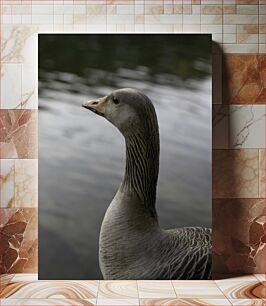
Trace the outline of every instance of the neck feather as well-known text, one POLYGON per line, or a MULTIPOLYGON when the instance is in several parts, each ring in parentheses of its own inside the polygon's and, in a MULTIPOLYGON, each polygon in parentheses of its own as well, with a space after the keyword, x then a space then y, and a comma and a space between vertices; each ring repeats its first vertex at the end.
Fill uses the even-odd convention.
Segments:
POLYGON ((122 185, 122 189, 129 192, 134 192, 139 198, 141 203, 147 209, 151 216, 157 219, 156 208, 155 210, 156 194, 156 189, 159 167, 159 138, 158 127, 156 124, 153 131, 148 133, 138 133, 131 135, 125 136, 126 146, 126 166, 124 179, 122 185))

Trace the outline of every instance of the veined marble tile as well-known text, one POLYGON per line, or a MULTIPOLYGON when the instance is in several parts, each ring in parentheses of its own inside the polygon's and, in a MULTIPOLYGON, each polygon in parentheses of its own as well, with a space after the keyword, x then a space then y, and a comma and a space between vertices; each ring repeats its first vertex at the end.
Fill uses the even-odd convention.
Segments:
POLYGON ((0 207, 13 207, 15 202, 14 193, 14 189, 15 171, 15 167, 14 160, 8 160, 10 159, 5 160, 1 159, 3 160, 0 160, 0 193, 1 197, 0 202, 0 207))
POLYGON ((21 64, 2 64, 1 67, 1 108, 10 109, 16 108, 21 103, 22 93, 22 68, 21 64))
POLYGON ((258 280, 261 282, 266 282, 266 274, 256 274, 254 275, 257 279, 258 280))
POLYGON ((117 299, 126 298, 124 299, 138 298, 137 286, 137 282, 134 280, 122 280, 120 281, 100 281, 98 296, 99 299, 113 299, 111 298, 117 299))
POLYGON ((217 284, 213 281, 196 281, 198 280, 193 281, 187 280, 188 281, 183 281, 175 280, 177 281, 172 281, 176 294, 178 298, 205 298, 207 297, 211 299, 223 299, 224 297, 223 293, 221 291, 216 285, 217 284))
POLYGON ((223 102, 227 104, 249 104, 258 103, 263 104, 265 103, 263 91, 264 87, 264 73, 263 56, 256 54, 227 54, 224 59, 223 66, 223 102))
POLYGON ((38 184, 37 164, 38 160, 26 159, 21 160, 15 160, 15 203, 16 207, 37 207, 37 195, 38 189, 37 182, 38 184))
POLYGON ((0 150, 0 156, 2 159, 15 158, 27 159, 30 158, 37 158, 37 110, 8 110, 2 109, 0 112, 0 131, 1 135, 0 150))
POLYGON ((7 298, 9 299, 2 299, 0 303, 3 305, 16 306, 14 305, 27 306, 55 306, 59 305, 66 306, 66 305, 73 306, 77 306, 82 305, 89 306, 96 305, 96 299, 45 299, 11 299, 7 298))
POLYGON ((164 298, 152 299, 140 299, 140 306, 189 306, 187 305, 194 306, 227 306, 231 305, 229 301, 225 298, 221 299, 210 299, 206 298, 184 299, 168 299, 164 298))
POLYGON ((5 25, 2 30, 1 47, 2 54, 1 55, 1 61, 4 63, 25 63, 30 62, 37 63, 37 37, 38 27, 29 25, 23 25, 5 25))
MULTIPOLYGON (((37 271, 37 230, 38 225, 37 222, 37 209, 33 208, 25 208, 21 209, 13 208, 0 208, 0 227, 1 249, 0 259, 1 263, 1 273, 36 273, 37 271)), ((3 292, 8 288, 6 287, 3 292)))
POLYGON ((33 64, 25 63, 27 64, 22 64, 22 87, 21 102, 19 106, 18 104, 18 108, 29 109, 36 109, 38 108, 37 87, 38 89, 37 68, 37 62, 33 64))
POLYGON ((222 105, 214 104, 212 107, 212 130, 213 128, 212 137, 212 148, 215 149, 227 149, 228 147, 229 131, 229 122, 228 109, 228 105, 222 105))
MULTIPOLYGON (((245 276, 236 278, 232 278, 232 275, 238 275, 258 273, 265 273, 266 264, 265 259, 266 254, 265 229, 266 220, 265 199, 225 199, 223 200, 213 200, 212 210, 213 214, 213 246, 212 250, 213 266, 213 275, 226 274, 231 277, 229 278, 217 281, 217 284, 221 284, 227 286, 234 283, 238 284, 249 283, 257 283, 258 281, 254 275, 245 276)), ((227 297, 234 298, 238 298, 236 295, 227 297)))
POLYGON ((248 298, 259 299, 266 298, 265 291, 266 293, 266 288, 262 283, 258 282, 256 278, 254 276, 254 280, 247 281, 241 280, 237 281, 236 279, 228 280, 216 281, 217 285, 221 290, 227 298, 235 299, 248 298))
MULTIPOLYGON (((3 290, 13 278, 14 276, 14 274, 0 274, 0 299, 1 297, 1 293, 3 290)), ((1 304, 1 299, 0 301, 0 306, 1 304)))
POLYGON ((21 299, 87 299, 96 298, 98 289, 99 281, 62 281, 58 280, 54 281, 39 281, 32 282, 13 282, 9 283, 2 292, 2 298, 21 299))
POLYGON ((230 148, 265 148, 265 105, 231 105, 229 108, 229 119, 230 133, 229 131, 230 148))
POLYGON ((172 281, 152 281, 141 280, 137 281, 138 288, 139 298, 175 298, 176 296, 173 286, 171 282, 172 281))
POLYGON ((266 302, 266 300, 262 299, 229 299, 229 300, 233 306, 237 305, 254 306, 265 306, 266 302))
POLYGON ((238 149, 236 150, 213 150, 213 161, 212 178, 213 198, 258 198, 259 180, 259 171, 258 167, 259 159, 258 149, 238 149))

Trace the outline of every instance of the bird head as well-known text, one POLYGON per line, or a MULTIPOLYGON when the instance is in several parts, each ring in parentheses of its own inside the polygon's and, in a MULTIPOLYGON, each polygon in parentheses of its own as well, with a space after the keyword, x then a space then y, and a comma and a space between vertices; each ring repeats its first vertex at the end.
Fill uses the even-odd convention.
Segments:
POLYGON ((135 133, 146 131, 146 132, 157 127, 157 121, 156 114, 152 104, 148 97, 138 91, 134 89, 129 88, 125 88, 114 91, 108 95, 101 98, 95 99, 87 102, 82 105, 84 108, 88 109, 96 114, 105 118, 116 127, 118 128, 123 135, 128 135, 135 133))

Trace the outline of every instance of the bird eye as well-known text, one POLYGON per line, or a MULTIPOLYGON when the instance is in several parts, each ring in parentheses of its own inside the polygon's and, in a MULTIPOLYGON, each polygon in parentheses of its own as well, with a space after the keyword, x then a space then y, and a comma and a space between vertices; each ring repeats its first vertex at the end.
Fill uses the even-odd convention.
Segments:
POLYGON ((113 97, 113 100, 114 104, 119 104, 119 100, 115 97, 113 97))

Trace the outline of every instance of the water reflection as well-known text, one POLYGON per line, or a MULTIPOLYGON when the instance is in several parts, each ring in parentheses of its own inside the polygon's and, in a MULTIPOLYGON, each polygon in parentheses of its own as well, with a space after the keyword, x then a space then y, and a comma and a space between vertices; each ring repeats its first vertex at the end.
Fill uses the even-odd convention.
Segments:
POLYGON ((73 73, 73 68, 68 71, 58 70, 55 63, 49 64, 50 68, 44 65, 40 56, 39 109, 39 171, 40 251, 40 278, 102 279, 98 266, 98 238, 102 218, 122 179, 125 159, 125 150, 123 137, 111 124, 104 119, 84 110, 81 105, 84 101, 105 95, 118 88, 129 87, 137 88, 147 94, 154 104, 156 109, 159 123, 161 140, 160 169, 157 197, 157 207, 161 225, 166 228, 181 226, 210 226, 211 215, 210 190, 210 124, 211 80, 206 61, 196 57, 194 64, 205 72, 200 77, 183 79, 166 71, 150 74, 150 67, 138 66, 134 69, 125 66, 122 58, 118 68, 113 72, 108 69, 86 68, 88 78, 81 73, 73 73))

